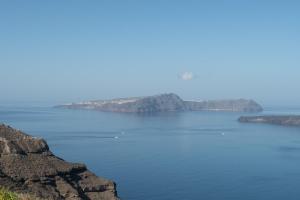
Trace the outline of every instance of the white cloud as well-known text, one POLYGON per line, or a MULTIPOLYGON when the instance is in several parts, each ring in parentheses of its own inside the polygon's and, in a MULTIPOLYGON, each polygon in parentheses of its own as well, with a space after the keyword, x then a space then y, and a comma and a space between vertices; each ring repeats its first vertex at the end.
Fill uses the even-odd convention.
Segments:
POLYGON ((180 79, 181 79, 185 81, 191 80, 194 79, 195 76, 194 75, 192 72, 185 72, 181 74, 180 75, 180 79))

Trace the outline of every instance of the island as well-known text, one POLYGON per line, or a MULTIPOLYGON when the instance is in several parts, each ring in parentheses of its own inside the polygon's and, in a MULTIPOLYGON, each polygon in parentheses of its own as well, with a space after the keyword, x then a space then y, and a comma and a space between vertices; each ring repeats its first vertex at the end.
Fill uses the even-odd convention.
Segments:
POLYGON ((116 184, 112 181, 98 177, 87 169, 84 164, 72 163, 67 162, 53 154, 50 150, 44 139, 33 137, 1 123, 0 128, 0 186, 17 194, 28 195, 31 197, 25 199, 70 200, 118 200, 116 189, 116 184))
POLYGON ((80 109, 85 109, 101 111, 110 112, 140 113, 172 112, 177 111, 218 111, 241 112, 260 112, 264 109, 260 105, 253 100, 242 99, 230 100, 219 100, 197 101, 190 101, 182 100, 178 95, 171 93, 166 93, 168 94, 163 94, 151 96, 141 97, 123 98, 107 100, 98 100, 86 101, 77 103, 73 103, 55 106, 57 108, 80 109))
POLYGON ((298 115, 269 115, 267 116, 241 116, 238 120, 239 122, 246 123, 261 123, 278 125, 287 126, 300 126, 300 116, 298 115))

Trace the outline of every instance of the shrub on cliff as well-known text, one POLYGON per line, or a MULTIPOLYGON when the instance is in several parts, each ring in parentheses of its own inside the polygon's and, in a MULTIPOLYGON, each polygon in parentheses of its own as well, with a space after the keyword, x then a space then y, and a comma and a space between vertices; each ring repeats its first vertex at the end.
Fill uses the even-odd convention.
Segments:
POLYGON ((0 188, 0 200, 18 200, 18 198, 16 194, 7 190, 4 188, 0 188))

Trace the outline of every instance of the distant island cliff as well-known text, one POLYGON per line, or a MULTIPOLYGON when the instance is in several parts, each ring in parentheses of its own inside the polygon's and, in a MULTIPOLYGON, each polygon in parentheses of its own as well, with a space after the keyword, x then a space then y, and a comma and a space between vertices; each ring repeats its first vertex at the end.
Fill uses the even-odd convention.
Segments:
POLYGON ((239 122, 246 123, 261 123, 278 125, 289 126, 300 126, 300 116, 298 115, 271 115, 269 116, 241 116, 238 120, 239 122))
POLYGON ((58 108, 79 109, 88 109, 109 112, 142 113, 168 112, 177 111, 218 111, 241 112, 259 112, 263 110, 262 106, 252 100, 241 99, 231 100, 221 100, 199 101, 188 101, 182 100, 178 95, 172 93, 164 94, 143 97, 123 98, 107 100, 99 100, 87 101, 76 103, 67 104, 54 106, 58 108))
POLYGON ((62 159, 55 156, 50 150, 47 144, 43 139, 35 138, 20 131, 12 128, 6 125, 0 124, 0 187, 3 187, 18 194, 27 194, 33 197, 27 199, 56 200, 118 200, 115 182, 98 177, 87 169, 84 164, 72 163, 67 162, 62 159))

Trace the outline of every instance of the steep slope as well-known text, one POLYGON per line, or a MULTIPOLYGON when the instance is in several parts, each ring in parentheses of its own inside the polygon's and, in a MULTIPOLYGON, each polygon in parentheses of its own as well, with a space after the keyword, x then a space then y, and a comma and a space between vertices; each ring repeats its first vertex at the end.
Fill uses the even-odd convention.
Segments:
POLYGON ((98 177, 88 170, 84 164, 69 163, 55 156, 50 150, 46 142, 42 139, 35 138, 15 129, 5 125, 0 125, 0 185, 19 193, 28 193, 43 199, 60 200, 117 200, 116 186, 114 182, 98 177))

